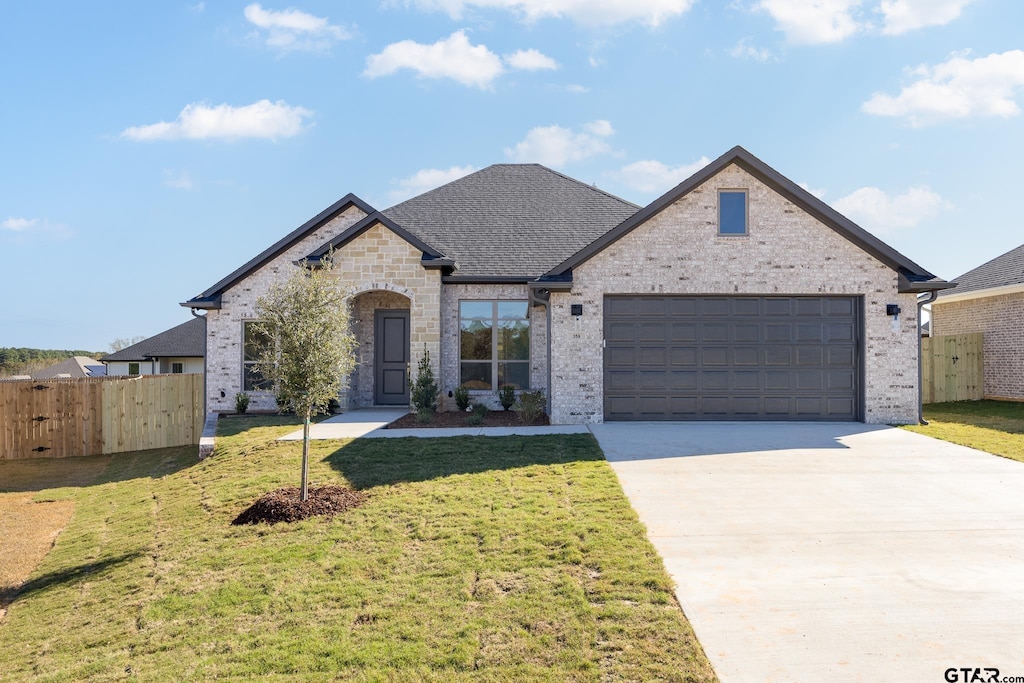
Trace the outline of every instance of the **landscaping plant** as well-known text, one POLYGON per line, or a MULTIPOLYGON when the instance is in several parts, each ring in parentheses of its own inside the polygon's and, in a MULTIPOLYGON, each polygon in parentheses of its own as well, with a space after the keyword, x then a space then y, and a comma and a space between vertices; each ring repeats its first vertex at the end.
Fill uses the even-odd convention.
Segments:
POLYGON ((515 389, 513 385, 507 384, 499 389, 498 393, 499 401, 505 411, 511 410, 516 400, 515 389))
POLYGON ((259 347, 256 370, 269 380, 275 389, 279 403, 287 406, 303 419, 303 453, 300 495, 303 502, 308 499, 308 461, 310 420, 313 415, 327 412, 329 402, 337 397, 355 365, 355 338, 350 329, 350 319, 347 299, 333 274, 333 254, 328 254, 318 268, 300 267, 284 282, 274 285, 267 294, 256 301, 255 312, 259 322, 255 322, 256 333, 273 342, 259 347))
POLYGON ((246 414, 250 402, 250 398, 248 394, 240 392, 235 395, 235 406, 237 414, 246 414))
POLYGON ((470 399, 469 390, 462 385, 454 390, 454 398, 457 408, 461 411, 465 412, 469 410, 470 404, 470 399))
POLYGON ((519 414, 524 423, 528 425, 531 424, 544 414, 546 409, 546 398, 543 391, 538 390, 530 392, 521 392, 519 399, 519 414))
POLYGON ((414 408, 419 412, 425 410, 432 412, 436 410, 439 393, 431 365, 429 351, 424 347, 423 355, 418 363, 418 372, 411 391, 411 401, 414 408))

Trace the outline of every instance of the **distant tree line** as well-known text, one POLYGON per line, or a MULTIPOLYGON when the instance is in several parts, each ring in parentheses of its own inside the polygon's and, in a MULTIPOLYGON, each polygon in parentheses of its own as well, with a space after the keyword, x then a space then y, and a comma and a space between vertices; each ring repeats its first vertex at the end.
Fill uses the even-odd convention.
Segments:
POLYGON ((105 353, 81 350, 61 350, 7 347, 0 347, 0 376, 30 374, 73 356, 85 356, 97 358, 105 353))

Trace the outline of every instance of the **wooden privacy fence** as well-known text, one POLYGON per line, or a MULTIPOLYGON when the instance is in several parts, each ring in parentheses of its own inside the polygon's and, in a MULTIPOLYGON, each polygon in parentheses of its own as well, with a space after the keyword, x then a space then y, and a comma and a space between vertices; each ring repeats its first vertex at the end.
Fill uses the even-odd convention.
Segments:
POLYGON ((203 375, 169 374, 132 377, 107 377, 74 379, 1 381, 0 386, 0 459, 83 456, 195 444, 199 443, 203 422, 203 375))
POLYGON ((972 334, 926 337, 922 339, 922 349, 923 403, 933 403, 966 400, 977 400, 983 398, 984 390, 983 363, 983 333, 972 334))

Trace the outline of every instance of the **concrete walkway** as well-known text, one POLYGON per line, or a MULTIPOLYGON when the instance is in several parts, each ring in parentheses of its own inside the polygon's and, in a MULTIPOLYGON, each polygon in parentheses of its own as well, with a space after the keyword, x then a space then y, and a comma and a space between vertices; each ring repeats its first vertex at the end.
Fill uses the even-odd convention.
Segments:
MULTIPOLYGON (((310 427, 310 438, 319 440, 365 438, 441 438, 457 436, 507 436, 518 435, 523 436, 553 434, 569 434, 588 433, 588 428, 583 425, 552 425, 548 426, 440 428, 406 429, 387 430, 382 428, 410 411, 404 408, 373 408, 353 410, 334 416, 310 427)), ((279 438, 278 440, 302 440, 302 429, 279 438)))
POLYGON ((818 681, 942 681, 948 668, 996 667, 1002 676, 1024 676, 1024 464, 897 429, 856 424, 706 423, 611 423, 591 427, 677 586, 677 595, 722 683, 818 681))

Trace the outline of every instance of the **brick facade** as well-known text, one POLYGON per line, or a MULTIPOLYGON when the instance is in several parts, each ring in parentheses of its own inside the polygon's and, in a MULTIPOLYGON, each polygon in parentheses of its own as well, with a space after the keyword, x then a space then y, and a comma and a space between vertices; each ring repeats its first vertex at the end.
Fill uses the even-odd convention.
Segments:
POLYGON ((1024 291, 996 296, 981 297, 943 303, 941 298, 932 305, 932 334, 938 336, 981 332, 983 336, 984 378, 984 394, 986 398, 998 398, 1024 400, 1024 291))
POLYGON ((864 328, 863 351, 865 421, 869 423, 911 423, 917 420, 918 392, 917 361, 918 345, 917 307, 915 295, 897 293, 897 273, 735 165, 731 165, 657 215, 573 270, 573 291, 551 293, 551 416, 554 423, 582 423, 603 421, 603 298, 605 294, 716 294, 857 295, 863 297, 864 328), (749 227, 747 236, 718 236, 717 189, 748 189, 749 227), (895 330, 885 304, 897 304, 903 309, 895 330), (570 304, 583 304, 583 316, 570 316, 570 304))

